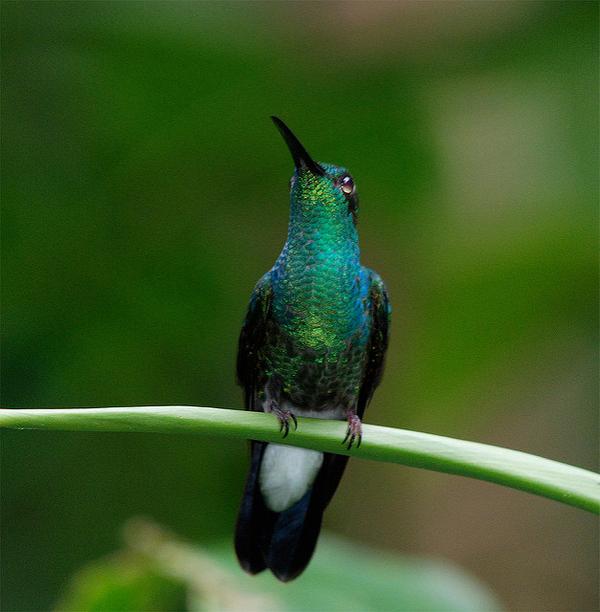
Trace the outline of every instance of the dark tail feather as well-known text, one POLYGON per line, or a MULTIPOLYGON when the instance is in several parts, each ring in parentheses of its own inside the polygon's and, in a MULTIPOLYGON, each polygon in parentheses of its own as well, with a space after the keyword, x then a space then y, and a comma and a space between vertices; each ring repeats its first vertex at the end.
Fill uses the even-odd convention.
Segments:
POLYGON ((288 581, 296 577, 306 568, 313 554, 321 527, 322 516, 338 485, 346 465, 348 457, 325 453, 323 464, 311 489, 297 503, 279 514, 269 510, 264 504, 258 482, 258 476, 265 443, 252 442, 252 459, 237 524, 235 543, 236 552, 241 565, 246 571, 252 574, 258 573, 268 567, 279 580, 288 581))

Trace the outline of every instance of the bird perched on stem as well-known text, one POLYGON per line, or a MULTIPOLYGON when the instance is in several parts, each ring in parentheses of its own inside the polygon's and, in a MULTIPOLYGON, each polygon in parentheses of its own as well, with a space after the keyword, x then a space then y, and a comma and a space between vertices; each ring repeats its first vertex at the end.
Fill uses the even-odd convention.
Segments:
MULTIPOLYGON (((288 127, 278 117, 271 117, 291 152, 295 167, 290 187, 290 216, 287 240, 274 266, 256 283, 239 339, 237 378, 245 393, 245 409, 272 413, 279 421, 284 438, 297 423, 296 416, 348 420, 344 442, 348 448, 361 443, 361 419, 382 374, 388 339, 390 308, 385 285, 377 273, 361 265, 357 231, 358 199, 353 178, 345 168, 314 161, 288 127)), ((251 462, 237 523, 235 546, 240 565, 252 575, 268 568, 279 579, 287 582, 300 574, 311 559, 319 533, 323 514, 341 479, 348 457, 284 445, 252 441, 251 462)))

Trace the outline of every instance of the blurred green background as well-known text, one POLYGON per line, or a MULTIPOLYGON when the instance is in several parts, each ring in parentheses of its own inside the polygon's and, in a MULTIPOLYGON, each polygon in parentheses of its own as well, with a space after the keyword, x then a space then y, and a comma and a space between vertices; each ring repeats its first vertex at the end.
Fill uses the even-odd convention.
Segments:
MULTIPOLYGON (((598 5, 594 2, 478 2, 274 3, 2 2, 2 406, 37 407, 166 404, 242 406, 233 375, 237 335, 253 284, 276 258, 285 239, 291 159, 268 116, 275 113, 286 120, 318 160, 346 165, 354 174, 361 197, 360 229, 363 260, 385 278, 395 308, 387 371, 365 420, 512 447, 592 469, 597 467, 597 317, 598 5)), ((246 447, 241 442, 180 436, 30 432, 2 432, 2 609, 47 609, 59 600, 73 571, 119 546, 121 524, 132 515, 147 515, 202 546, 230 539, 246 469, 246 447)), ((465 479, 354 459, 325 518, 326 529, 368 546, 452 561, 492 588, 507 610, 595 610, 598 599, 598 524, 592 515, 545 499, 465 479)))

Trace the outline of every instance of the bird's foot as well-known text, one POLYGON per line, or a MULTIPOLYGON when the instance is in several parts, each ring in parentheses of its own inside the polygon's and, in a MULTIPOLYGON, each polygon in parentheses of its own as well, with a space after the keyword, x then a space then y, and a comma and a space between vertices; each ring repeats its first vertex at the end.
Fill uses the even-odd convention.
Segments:
POLYGON ((362 439, 362 423, 358 415, 354 414, 348 414, 348 426, 346 435, 342 443, 344 446, 347 442, 347 448, 351 449, 356 440, 356 448, 360 447, 362 439))
POLYGON ((290 421, 292 421, 294 425, 294 430, 297 430, 297 420, 295 416, 290 410, 284 409, 279 406, 277 402, 272 401, 270 406, 270 410, 278 419, 280 423, 280 432, 283 432, 283 438, 287 437, 289 433, 290 427, 290 421))

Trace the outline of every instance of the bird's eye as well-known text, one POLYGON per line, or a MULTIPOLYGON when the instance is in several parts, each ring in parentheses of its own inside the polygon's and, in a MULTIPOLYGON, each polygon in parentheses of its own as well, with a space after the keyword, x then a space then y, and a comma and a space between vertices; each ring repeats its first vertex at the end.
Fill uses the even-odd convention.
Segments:
POLYGON ((353 193, 355 189, 354 181, 349 175, 345 175, 340 181, 339 185, 341 189, 344 194, 349 195, 353 193))

